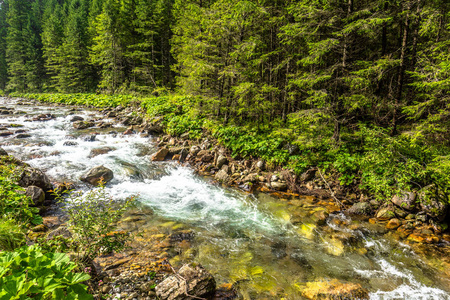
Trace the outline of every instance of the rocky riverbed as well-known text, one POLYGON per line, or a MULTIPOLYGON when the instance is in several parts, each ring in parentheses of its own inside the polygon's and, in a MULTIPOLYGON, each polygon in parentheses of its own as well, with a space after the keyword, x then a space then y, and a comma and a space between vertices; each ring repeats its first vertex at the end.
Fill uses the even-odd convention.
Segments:
MULTIPOLYGON (((413 206, 420 193, 399 195, 383 203, 361 194, 355 189, 344 189, 335 178, 312 168, 300 176, 267 165, 264 161, 233 158, 208 135, 199 140, 189 140, 185 134, 180 137, 166 136, 159 118, 146 120, 137 108, 118 108, 96 111, 75 107, 41 106, 38 114, 33 107, 39 105, 25 100, 3 100, 1 135, 3 149, 31 165, 45 170, 54 183, 64 181, 84 190, 97 181, 88 180, 88 172, 101 164, 112 172, 107 187, 117 198, 132 193, 140 193, 140 206, 129 211, 116 229, 131 232, 134 237, 127 252, 96 258, 95 271, 98 275, 96 290, 98 297, 128 299, 154 299, 161 283, 168 276, 169 286, 178 286, 185 298, 186 277, 196 271, 201 276, 203 271, 190 263, 199 263, 213 275, 217 288, 216 292, 207 291, 203 295, 217 299, 231 299, 235 297, 246 299, 315 299, 348 295, 364 299, 395 299, 401 294, 411 300, 429 296, 448 300, 449 272, 449 234, 443 223, 447 215, 446 206, 433 210, 423 206, 413 206), (183 276, 173 276, 174 271, 184 267, 183 276), (89 183, 81 183, 81 176, 89 183)), ((56 214, 58 207, 48 208, 50 197, 42 199, 42 193, 35 188, 28 188, 37 205, 45 204, 50 215, 44 219, 44 225, 30 232, 30 239, 68 233, 64 228, 64 218, 56 214)), ((160 295, 167 294, 167 289, 161 289, 160 295)), ((25 186, 38 186, 34 181, 25 186)), ((103 177, 110 172, 103 170, 103 177)))

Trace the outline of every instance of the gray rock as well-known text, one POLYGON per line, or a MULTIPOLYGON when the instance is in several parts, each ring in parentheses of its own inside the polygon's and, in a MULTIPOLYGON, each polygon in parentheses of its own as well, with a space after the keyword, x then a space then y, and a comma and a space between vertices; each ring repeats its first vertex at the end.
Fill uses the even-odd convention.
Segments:
POLYGON ((97 166, 88 171, 86 174, 80 177, 80 180, 91 184, 95 186, 99 185, 100 181, 102 180, 105 184, 112 180, 113 178, 113 172, 109 169, 103 166, 97 166))
POLYGON ((212 275, 199 265, 190 264, 182 267, 178 272, 177 276, 173 275, 167 278, 155 287, 158 298, 159 297, 163 300, 184 300, 193 299, 189 295, 197 297, 206 298, 210 297, 215 293, 216 284, 212 275))
POLYGON ((26 167, 23 171, 20 178, 18 182, 19 186, 24 187, 32 186, 36 186, 42 189, 43 191, 47 193, 48 191, 53 189, 53 187, 49 179, 41 170, 30 167, 26 167))
POLYGON ((223 165, 228 164, 228 158, 223 155, 219 155, 216 162, 216 167, 220 169, 223 165))
POLYGON ((348 209, 348 213, 352 214, 361 215, 369 215, 371 211, 371 207, 369 203, 365 202, 359 202, 354 204, 348 209))
POLYGON ((21 139, 24 138, 28 138, 32 136, 29 134, 24 133, 20 133, 16 135, 15 138, 21 139))
POLYGON ((448 210, 448 199, 446 194, 435 185, 433 184, 423 188, 418 194, 419 197, 420 207, 428 216, 434 219, 439 222, 442 222, 446 217, 448 210))
POLYGON ((43 204, 45 199, 45 194, 43 190, 39 187, 35 186, 28 186, 26 190, 26 195, 30 197, 32 199, 33 203, 35 206, 39 206, 43 204))
POLYGON ((84 118, 80 116, 73 116, 70 120, 70 122, 83 121, 84 121, 84 118))
POLYGON ((416 194, 412 192, 404 192, 400 195, 394 195, 390 202, 392 202, 399 207, 406 210, 413 210, 415 206, 416 194))
POLYGON ((280 181, 274 181, 272 182, 271 183, 271 187, 276 190, 282 191, 287 189, 287 185, 286 182, 280 181))
POLYGON ((6 156, 9 154, 2 148, 0 148, 0 156, 6 156))
POLYGON ((226 171, 222 169, 221 171, 220 169, 220 171, 216 173, 215 178, 217 181, 222 182, 227 182, 229 178, 229 176, 226 171))
POLYGON ((63 144, 63 146, 74 146, 78 145, 78 143, 74 141, 65 141, 63 144))

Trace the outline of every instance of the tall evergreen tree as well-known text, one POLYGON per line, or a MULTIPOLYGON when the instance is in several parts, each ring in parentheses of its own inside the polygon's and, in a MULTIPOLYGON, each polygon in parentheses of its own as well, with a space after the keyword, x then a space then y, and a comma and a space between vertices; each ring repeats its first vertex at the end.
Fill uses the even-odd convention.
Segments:
POLYGON ((8 69, 6 61, 6 50, 7 46, 6 42, 7 30, 7 26, 6 19, 8 7, 8 1, 0 1, 0 90, 5 90, 8 78, 8 69))

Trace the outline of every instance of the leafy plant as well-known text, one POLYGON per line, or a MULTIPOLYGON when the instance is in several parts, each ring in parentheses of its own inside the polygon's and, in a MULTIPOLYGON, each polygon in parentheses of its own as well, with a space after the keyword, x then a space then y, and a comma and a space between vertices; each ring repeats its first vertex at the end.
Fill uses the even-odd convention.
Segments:
POLYGON ((25 244, 25 236, 22 229, 14 220, 10 219, 2 219, 0 222, 0 250, 5 251, 11 251, 25 244))
POLYGON ((38 224, 42 223, 42 218, 38 215, 39 209, 35 207, 30 207, 32 199, 24 194, 24 189, 17 184, 21 168, 16 163, 15 159, 9 156, 0 156, 0 200, 0 217, 5 218, 14 219, 19 222, 26 223, 30 222, 34 224, 38 224))
POLYGON ((129 236, 126 232, 114 231, 115 225, 121 218, 126 210, 134 201, 134 197, 130 197, 122 201, 115 201, 106 191, 103 185, 84 194, 80 192, 71 194, 66 200, 64 210, 69 217, 68 226, 74 234, 74 239, 78 246, 77 258, 78 262, 83 263, 88 262, 97 256, 105 253, 109 253, 113 251, 120 251, 124 249, 129 236))
POLYGON ((89 275, 85 273, 77 273, 71 272, 76 268, 76 264, 70 261, 69 257, 65 254, 61 253, 44 253, 40 247, 36 246, 23 247, 14 252, 0 252, 0 259, 0 300, 23 299, 79 299, 81 300, 94 298, 86 292, 87 286, 80 284, 89 279, 89 275))

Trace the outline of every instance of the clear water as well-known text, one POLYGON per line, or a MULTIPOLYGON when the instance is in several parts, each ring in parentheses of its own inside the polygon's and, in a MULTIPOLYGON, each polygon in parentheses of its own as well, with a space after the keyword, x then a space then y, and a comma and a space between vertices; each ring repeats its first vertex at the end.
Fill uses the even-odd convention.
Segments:
MULTIPOLYGON (((7 127, 11 123, 23 125, 23 128, 11 128, 7 130, 27 130, 31 137, 17 140, 14 136, 0 138, 0 146, 13 155, 44 171, 55 180, 76 182, 82 190, 88 188, 78 180, 81 175, 94 166, 102 165, 114 171, 114 178, 107 186, 109 193, 118 198, 138 194, 139 201, 153 209, 156 219, 194 230, 196 237, 193 242, 189 258, 182 255, 173 258, 174 263, 192 260, 199 262, 214 274, 219 283, 235 283, 243 299, 303 299, 299 292, 306 282, 336 278, 343 281, 359 283, 370 291, 370 299, 450 299, 450 279, 429 265, 410 248, 391 239, 380 230, 336 212, 331 214, 324 226, 314 225, 312 214, 322 209, 313 198, 307 197, 296 199, 276 199, 264 194, 251 195, 214 185, 210 180, 195 175, 191 169, 169 162, 151 162, 149 155, 156 151, 154 140, 133 135, 111 134, 97 128, 78 131, 73 129, 70 120, 75 114, 88 119, 97 117, 104 118, 93 111, 72 111, 66 107, 19 105, 13 100, 0 98, 0 106, 13 107, 24 112, 28 115, 0 115, 0 123, 7 127), (51 113, 58 118, 43 122, 29 122, 30 116, 41 113, 51 113), (107 146, 113 148, 109 153, 89 158, 90 149, 107 146), (84 141, 83 136, 97 131, 96 141, 84 141), (63 145, 68 141, 77 142, 75 146, 63 145)), ((118 127, 113 129, 120 132, 125 129, 118 127)))

